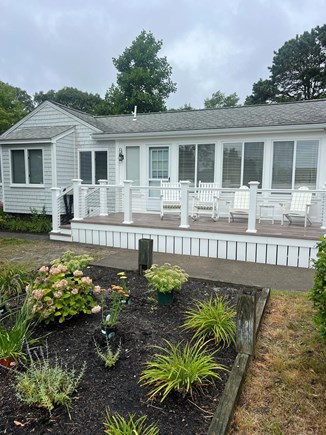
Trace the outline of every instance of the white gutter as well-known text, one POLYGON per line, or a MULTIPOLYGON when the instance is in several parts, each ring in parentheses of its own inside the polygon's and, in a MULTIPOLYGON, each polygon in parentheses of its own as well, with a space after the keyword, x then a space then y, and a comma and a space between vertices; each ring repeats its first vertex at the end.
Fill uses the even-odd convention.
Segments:
POLYGON ((170 131, 139 132, 121 133, 102 133, 100 134, 96 133, 92 135, 92 138, 99 141, 104 140, 114 140, 134 138, 158 138, 167 137, 171 138, 176 137, 175 138, 189 136, 194 137, 198 136, 225 135, 233 135, 261 133, 263 132, 284 133, 296 131, 297 132, 312 132, 310 131, 322 132, 326 132, 326 124, 307 124, 305 125, 296 125, 278 126, 258 127, 232 128, 214 129, 192 130, 170 131))

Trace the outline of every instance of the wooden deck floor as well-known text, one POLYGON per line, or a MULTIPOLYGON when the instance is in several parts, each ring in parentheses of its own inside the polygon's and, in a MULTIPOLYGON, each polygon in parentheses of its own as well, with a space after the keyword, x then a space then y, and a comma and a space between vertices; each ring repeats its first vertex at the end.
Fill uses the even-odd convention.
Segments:
MULTIPOLYGON (((259 223, 257 222, 256 228, 258 232, 250 235, 262 236, 279 237, 298 239, 319 240, 326 232, 326 230, 322 230, 318 224, 314 224, 309 227, 304 227, 301 222, 297 224, 290 225, 286 223, 282 226, 280 221, 275 221, 273 225, 270 221, 266 221, 259 223)), ((221 217, 216 223, 209 217, 204 216, 195 221, 189 218, 190 227, 186 230, 194 231, 218 233, 233 234, 246 234, 247 224, 247 220, 239 220, 229 223, 227 219, 221 217)), ((133 224, 129 224, 128 226, 148 228, 158 228, 184 230, 179 227, 180 221, 179 216, 171 214, 167 215, 161 220, 159 214, 138 213, 133 213, 133 224)), ((82 221, 90 224, 113 225, 121 225, 124 217, 122 213, 114 213, 104 217, 94 217, 86 218, 82 221)))

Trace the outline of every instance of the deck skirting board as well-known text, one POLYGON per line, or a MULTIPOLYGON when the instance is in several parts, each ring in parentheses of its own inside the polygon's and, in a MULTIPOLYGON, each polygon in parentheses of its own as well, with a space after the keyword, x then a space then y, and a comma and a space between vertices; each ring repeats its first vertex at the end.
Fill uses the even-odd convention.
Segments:
POLYGON ((153 248, 155 252, 197 256, 269 264, 305 268, 311 268, 317 253, 316 240, 287 238, 283 237, 261 236, 245 234, 232 234, 178 230, 159 228, 147 228, 133 226, 93 224, 80 222, 71 223, 72 238, 73 242, 85 243, 125 249, 138 250, 138 239, 147 238, 153 239, 153 248))

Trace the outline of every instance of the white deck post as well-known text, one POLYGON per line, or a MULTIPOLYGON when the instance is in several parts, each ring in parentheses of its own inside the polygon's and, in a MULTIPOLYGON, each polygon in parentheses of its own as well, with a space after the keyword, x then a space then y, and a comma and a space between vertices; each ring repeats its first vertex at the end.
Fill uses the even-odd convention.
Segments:
POLYGON ((108 215, 107 206, 107 180, 101 179, 99 181, 100 188, 99 186, 100 204, 100 216, 106 216, 108 215))
POLYGON ((326 183, 325 181, 323 188, 322 196, 321 201, 321 220, 322 226, 321 224, 321 229, 325 230, 326 228, 326 183))
POLYGON ((88 190, 88 187, 84 186, 82 186, 80 190, 81 194, 80 195, 80 218, 82 219, 88 215, 87 210, 86 202, 86 198, 88 190))
POLYGON ((190 181, 180 181, 181 191, 181 216, 179 228, 189 228, 189 212, 188 197, 190 181))
POLYGON ((132 194, 131 189, 133 181, 129 180, 124 180, 124 185, 123 189, 124 195, 124 219, 123 224, 131 224, 133 223, 132 216, 132 194))
POLYGON ((57 233, 59 232, 60 224, 60 216, 58 204, 58 197, 60 194, 60 188, 56 187, 52 187, 54 188, 51 188, 52 194, 52 232, 56 232, 57 233))
POLYGON ((74 179, 72 180, 73 186, 73 204, 74 216, 74 220, 80 220, 82 219, 80 215, 80 188, 82 181, 81 179, 74 179))
POLYGON ((260 183, 256 181, 252 181, 248 183, 250 188, 249 208, 248 223, 248 227, 246 231, 248 233, 255 233, 257 232, 256 227, 256 216, 257 198, 257 194, 258 186, 260 183))

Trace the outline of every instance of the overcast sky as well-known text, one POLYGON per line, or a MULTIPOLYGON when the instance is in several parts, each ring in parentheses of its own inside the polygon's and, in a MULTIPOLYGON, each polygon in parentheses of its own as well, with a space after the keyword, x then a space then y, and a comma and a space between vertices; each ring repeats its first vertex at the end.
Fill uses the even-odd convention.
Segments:
POLYGON ((152 31, 156 39, 163 39, 163 47, 159 55, 166 55, 173 72, 172 78, 177 84, 177 92, 168 99, 168 107, 176 108, 188 103, 197 108, 202 108, 204 100, 217 90, 229 94, 235 92, 240 96, 240 104, 251 92, 253 83, 262 78, 268 78, 269 73, 267 67, 272 65, 273 51, 278 49, 288 40, 305 31, 326 23, 326 0, 90 0, 0 0, 0 80, 27 91, 31 95, 39 91, 58 90, 66 86, 71 86, 87 92, 98 93, 103 97, 111 84, 116 82, 116 72, 111 59, 120 55, 143 30, 152 31))

